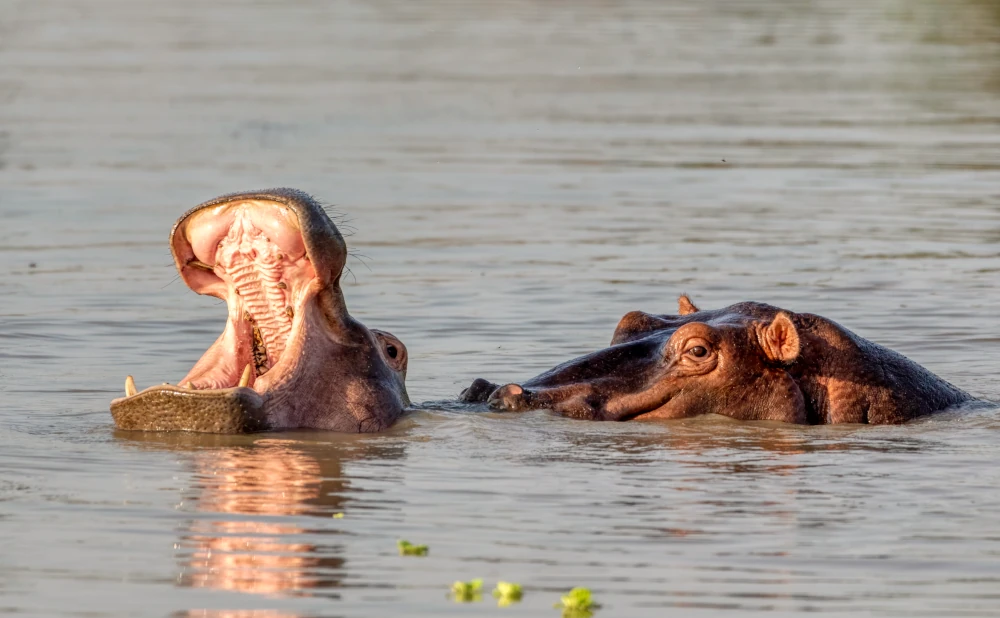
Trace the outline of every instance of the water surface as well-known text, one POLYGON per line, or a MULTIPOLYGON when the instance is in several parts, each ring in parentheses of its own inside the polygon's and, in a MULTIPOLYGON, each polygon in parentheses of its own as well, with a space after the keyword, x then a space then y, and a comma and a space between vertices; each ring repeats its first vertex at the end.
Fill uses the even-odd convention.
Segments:
POLYGON ((742 424, 714 418, 659 424, 587 424, 535 412, 515 416, 480 414, 447 402, 475 377, 518 380, 606 344, 619 317, 628 311, 671 312, 681 291, 705 309, 750 299, 825 315, 909 356, 982 399, 1000 402, 1000 4, 987 0, 512 2, 256 2, 13 0, 0 5, 0 613, 17 616, 559 616, 551 605, 571 586, 589 586, 604 607, 596 616, 759 615, 996 616, 1000 605, 1000 413, 989 407, 898 427, 794 427, 742 424), (354 252, 345 289, 354 316, 399 336, 410 348, 409 390, 418 410, 391 431, 375 436, 288 433, 241 437, 115 433, 106 407, 132 372, 140 387, 181 378, 223 327, 225 307, 176 281, 165 238, 179 213, 220 193, 278 185, 300 187, 337 206, 354 252), (525 601, 501 611, 492 600, 460 606, 445 597, 452 580, 476 578, 523 582, 525 601), (426 559, 397 556, 397 538, 430 545, 426 559))

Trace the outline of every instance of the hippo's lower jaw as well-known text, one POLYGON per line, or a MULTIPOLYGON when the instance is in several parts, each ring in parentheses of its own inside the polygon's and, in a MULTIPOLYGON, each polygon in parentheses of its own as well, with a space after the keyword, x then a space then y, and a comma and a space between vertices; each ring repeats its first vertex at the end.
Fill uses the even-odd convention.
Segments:
POLYGON ((199 391, 167 385, 148 388, 141 393, 113 400, 111 406, 112 415, 118 428, 126 430, 167 431, 187 431, 213 433, 249 433, 269 429, 261 395, 249 388, 216 389, 199 391))
POLYGON ((339 233, 317 203, 302 193, 286 190, 225 196, 191 210, 178 221, 171 235, 171 247, 182 278, 194 291, 226 299, 229 317, 223 333, 176 387, 166 384, 137 391, 130 375, 126 380, 126 397, 111 401, 111 413, 119 429, 235 433, 285 428, 311 428, 353 432, 377 431, 391 425, 409 403, 405 391, 406 348, 391 334, 367 329, 348 315, 338 283, 346 251, 339 233))
MULTIPOLYGON (((309 374, 309 360, 301 364, 305 331, 322 329, 318 324, 308 329, 301 318, 283 333, 279 329, 281 316, 268 315, 267 307, 256 306, 256 314, 247 308, 242 294, 236 291, 237 306, 230 306, 230 318, 224 333, 207 351, 177 387, 168 384, 153 386, 138 393, 131 375, 126 378, 126 397, 111 401, 111 412, 117 426, 122 429, 156 431, 193 431, 217 433, 243 433, 299 425, 294 420, 296 406, 290 405, 287 383, 297 384, 296 373, 309 374), (282 350, 268 355, 267 339, 272 341, 272 349, 282 350), (271 329, 259 326, 270 321, 271 329), (243 319, 233 317, 243 314, 243 319)), ((309 314, 306 306, 300 306, 298 311, 291 307, 289 313, 309 314)))
POLYGON ((479 378, 470 388, 462 392, 461 401, 472 403, 486 403, 491 410, 509 412, 522 412, 534 409, 550 409, 566 417, 584 420, 615 421, 621 422, 626 421, 658 420, 684 418, 695 414, 689 409, 672 405, 676 393, 659 393, 651 397, 626 397, 611 401, 596 401, 592 399, 593 389, 587 384, 575 384, 553 390, 528 390, 517 383, 497 386, 479 378), (491 386, 489 392, 484 394, 475 390, 484 390, 491 386))

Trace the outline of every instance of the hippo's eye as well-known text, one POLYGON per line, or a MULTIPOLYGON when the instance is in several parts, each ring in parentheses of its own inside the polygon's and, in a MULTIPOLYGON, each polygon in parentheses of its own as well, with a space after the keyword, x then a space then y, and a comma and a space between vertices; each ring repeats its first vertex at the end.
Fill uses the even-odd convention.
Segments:
POLYGON ((386 344, 386 352, 390 358, 394 359, 398 356, 398 351, 396 347, 391 344, 386 344))
POLYGON ((698 358, 701 358, 707 355, 709 351, 705 347, 701 346, 696 346, 689 349, 686 353, 698 358))

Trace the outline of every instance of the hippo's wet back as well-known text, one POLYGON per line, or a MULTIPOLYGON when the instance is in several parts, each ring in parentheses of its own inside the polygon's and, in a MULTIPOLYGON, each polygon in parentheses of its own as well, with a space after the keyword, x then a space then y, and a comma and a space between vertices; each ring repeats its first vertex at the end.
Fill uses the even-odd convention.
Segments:
POLYGON ((118 428, 144 430, 179 430, 230 433, 285 428, 309 428, 353 432, 377 431, 391 425, 409 404, 405 388, 407 348, 390 333, 369 329, 349 316, 339 282, 347 254, 343 238, 320 204, 307 195, 291 188, 225 195, 195 207, 180 218, 171 232, 170 246, 180 276, 193 291, 226 300, 229 316, 224 331, 176 387, 165 383, 137 392, 132 376, 126 378, 126 396, 111 402, 111 411, 118 428))

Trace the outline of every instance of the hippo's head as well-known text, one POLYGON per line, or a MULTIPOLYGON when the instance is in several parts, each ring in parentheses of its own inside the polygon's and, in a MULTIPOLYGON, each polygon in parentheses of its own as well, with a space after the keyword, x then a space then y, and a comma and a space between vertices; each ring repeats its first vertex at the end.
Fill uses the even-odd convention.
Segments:
POLYGON ((320 205, 308 195, 288 188, 226 195, 192 208, 176 222, 170 236, 171 251, 181 278, 193 291, 225 300, 229 308, 225 331, 177 385, 154 386, 137 393, 131 375, 126 379, 126 397, 112 400, 111 413, 121 429, 237 432, 284 428, 311 428, 349 432, 375 432, 391 425, 409 403, 405 388, 407 350, 393 334, 367 328, 348 314, 340 284, 347 253, 343 237, 320 205))
POLYGON ((787 313, 759 303, 744 303, 716 311, 698 311, 687 297, 680 297, 680 314, 659 316, 638 312, 627 313, 618 324, 611 346, 562 364, 526 382, 501 386, 479 379, 461 395, 465 401, 487 401, 494 409, 513 410, 548 408, 570 417, 601 420, 676 418, 716 412, 740 418, 805 422, 803 396, 786 369, 799 355, 799 340, 795 324, 787 313))

